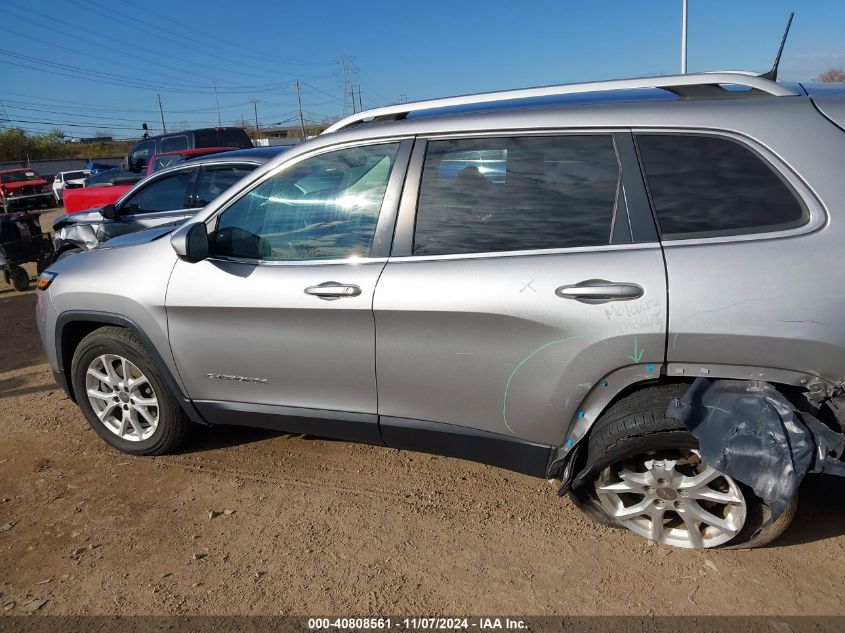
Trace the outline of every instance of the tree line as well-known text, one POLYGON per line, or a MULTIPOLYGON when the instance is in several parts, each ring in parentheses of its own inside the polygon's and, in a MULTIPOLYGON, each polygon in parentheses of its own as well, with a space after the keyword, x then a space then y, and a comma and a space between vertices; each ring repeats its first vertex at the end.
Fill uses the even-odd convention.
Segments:
POLYGON ((44 159, 69 158, 79 158, 83 159, 122 156, 126 153, 134 141, 118 141, 96 140, 92 142, 68 142, 61 130, 53 130, 46 134, 31 134, 20 128, 8 128, 0 132, 0 162, 24 161, 44 159))

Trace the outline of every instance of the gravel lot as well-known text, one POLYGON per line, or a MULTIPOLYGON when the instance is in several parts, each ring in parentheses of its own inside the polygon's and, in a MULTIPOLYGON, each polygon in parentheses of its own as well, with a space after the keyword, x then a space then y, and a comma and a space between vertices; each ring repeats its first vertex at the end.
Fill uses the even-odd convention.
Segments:
POLYGON ((53 384, 34 326, 34 292, 17 293, 0 283, 0 614, 81 614, 516 614, 845 614, 841 593, 845 577, 845 480, 811 480, 804 487, 798 519, 776 546, 753 551, 693 552, 649 544, 635 536, 594 524, 543 481, 472 463, 390 449, 244 429, 199 429, 181 455, 136 459, 111 450, 92 431, 75 405, 53 384))

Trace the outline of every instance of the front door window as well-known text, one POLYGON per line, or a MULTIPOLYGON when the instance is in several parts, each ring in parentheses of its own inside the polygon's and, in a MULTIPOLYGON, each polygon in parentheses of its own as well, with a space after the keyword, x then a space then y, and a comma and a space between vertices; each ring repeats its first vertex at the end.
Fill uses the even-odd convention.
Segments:
POLYGON ((234 203, 222 214, 212 238, 212 255, 253 259, 298 261, 324 259, 343 259, 356 256, 365 257, 370 254, 380 209, 400 143, 386 143, 331 151, 305 160, 264 181, 234 203))

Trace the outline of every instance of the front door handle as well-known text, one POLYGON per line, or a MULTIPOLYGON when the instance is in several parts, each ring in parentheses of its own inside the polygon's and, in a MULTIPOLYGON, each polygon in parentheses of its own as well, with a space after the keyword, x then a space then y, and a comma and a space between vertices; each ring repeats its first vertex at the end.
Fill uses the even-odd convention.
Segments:
POLYGON ((326 300, 334 300, 347 297, 354 297, 360 295, 362 291, 359 286, 352 284, 343 284, 339 282, 331 281, 327 281, 318 285, 306 287, 304 291, 306 294, 313 295, 326 300))
POLYGON ((601 279, 589 279, 576 284, 558 287, 554 293, 561 298, 573 299, 583 303, 596 304, 611 301, 622 301, 636 299, 644 295, 644 289, 637 284, 621 282, 612 282, 601 279))

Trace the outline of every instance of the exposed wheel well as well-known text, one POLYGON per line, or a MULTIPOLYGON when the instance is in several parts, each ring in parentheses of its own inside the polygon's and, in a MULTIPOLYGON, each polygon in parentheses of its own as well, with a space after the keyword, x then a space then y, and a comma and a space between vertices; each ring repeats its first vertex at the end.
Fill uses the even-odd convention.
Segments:
MULTIPOLYGON (((115 325, 111 323, 92 321, 72 321, 65 324, 60 335, 62 370, 66 376, 70 376, 72 359, 76 349, 83 338, 98 328, 106 326, 111 326, 115 325)), ((76 398, 73 390, 72 381, 68 378, 68 391, 71 399, 76 403, 76 398)))
MULTIPOLYGON (((609 401, 586 433, 581 443, 586 448, 592 434, 598 425, 598 421, 620 401, 627 398, 640 391, 659 385, 671 385, 678 384, 691 385, 694 379, 690 377, 677 377, 661 376, 652 380, 641 381, 628 386, 615 395, 613 399, 609 401)), ((808 407, 808 401, 803 395, 807 393, 806 389, 792 385, 771 381, 767 381, 777 389, 793 404, 797 410, 811 411, 815 415, 820 418, 832 428, 837 429, 826 418, 825 411, 816 408, 808 407)), ((574 474, 580 473, 587 464, 587 450, 579 450, 571 457, 574 461, 570 470, 574 474)), ((719 379, 719 376, 707 376, 714 379, 719 379)))

